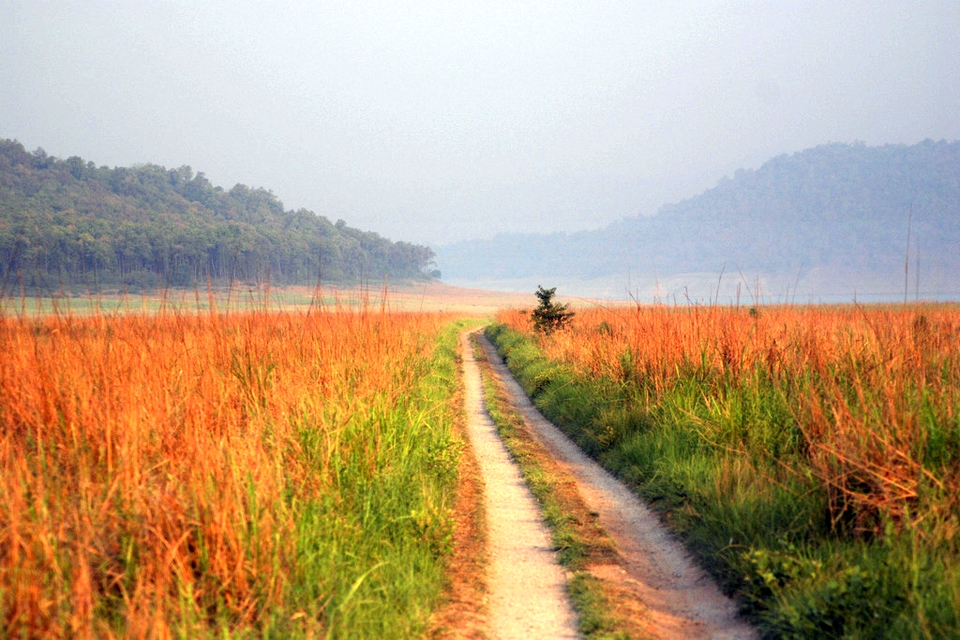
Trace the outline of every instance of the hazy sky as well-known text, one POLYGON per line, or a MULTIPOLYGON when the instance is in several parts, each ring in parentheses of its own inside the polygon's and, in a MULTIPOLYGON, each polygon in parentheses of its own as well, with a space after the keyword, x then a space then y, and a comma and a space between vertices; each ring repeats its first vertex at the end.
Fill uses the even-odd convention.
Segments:
POLYGON ((0 0, 0 135, 63 158, 74 155, 109 166, 154 163, 172 167, 188 164, 227 189, 237 182, 271 189, 289 209, 302 207, 394 239, 434 244, 510 231, 569 231, 596 227, 697 194, 740 167, 755 167, 773 156, 829 142, 916 143, 926 138, 960 140, 960 1, 922 2, 799 2, 437 1, 261 2, 53 2, 0 0))

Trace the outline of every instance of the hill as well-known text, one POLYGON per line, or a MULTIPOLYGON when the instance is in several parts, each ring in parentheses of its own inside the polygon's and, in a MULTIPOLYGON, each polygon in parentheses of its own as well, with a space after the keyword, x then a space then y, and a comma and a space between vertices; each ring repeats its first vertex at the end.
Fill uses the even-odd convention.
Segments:
POLYGON ((532 291, 532 282, 612 282, 613 276, 627 277, 644 293, 679 295, 747 294, 747 286, 785 293, 787 286, 804 296, 867 294, 902 297, 906 281, 910 294, 931 297, 960 293, 960 142, 926 141, 918 144, 869 147, 863 144, 831 144, 772 159, 756 170, 743 170, 696 197, 661 208, 655 216, 627 218, 602 230, 569 234, 507 234, 483 241, 463 242, 438 249, 438 262, 450 282, 514 283, 532 291), (904 277, 909 235, 910 272, 904 277))
POLYGON ((352 282, 362 279, 426 279, 434 254, 430 248, 403 242, 391 242, 375 233, 353 229, 340 220, 334 223, 307 210, 285 210, 281 201, 270 191, 239 184, 227 191, 185 166, 174 170, 155 165, 109 168, 75 157, 62 160, 48 155, 42 150, 30 153, 17 141, 1 140, 0 145, 0 282, 6 291, 19 280, 27 288, 43 290, 76 287, 122 286, 132 289, 159 286, 190 286, 212 280, 267 280, 280 284, 315 284, 319 278, 326 282, 352 282))

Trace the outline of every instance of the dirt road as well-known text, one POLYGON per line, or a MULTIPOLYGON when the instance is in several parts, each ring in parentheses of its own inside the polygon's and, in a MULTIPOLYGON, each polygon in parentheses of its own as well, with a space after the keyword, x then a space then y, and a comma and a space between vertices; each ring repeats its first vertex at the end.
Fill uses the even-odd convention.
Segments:
MULTIPOLYGON (((480 334, 480 341, 496 374, 507 387, 513 404, 523 417, 531 431, 575 481, 585 503, 599 515, 599 521, 616 543, 619 562, 593 569, 598 578, 616 583, 620 589, 627 589, 643 607, 644 627, 652 636, 662 638, 754 638, 755 632, 736 616, 735 605, 723 595, 709 577, 692 563, 688 555, 637 497, 590 458, 538 412, 507 369, 491 344, 480 334)), ((511 548, 510 553, 524 554, 518 547, 524 545, 512 524, 496 524, 501 483, 506 483, 515 491, 522 482, 515 468, 507 478, 501 470, 486 478, 488 497, 488 520, 493 544, 495 526, 507 536, 500 542, 511 548)), ((494 428, 483 411, 479 375, 465 335, 463 345, 471 422, 485 422, 482 439, 496 439, 494 428)), ((503 598, 516 607, 521 598, 539 598, 538 590, 521 583, 520 589, 503 598)), ((504 568, 491 571, 491 579, 512 581, 511 568, 527 561, 503 559, 504 568)), ((473 443, 481 460, 492 454, 481 453, 480 446, 499 447, 501 459, 492 466, 513 465, 497 438, 497 445, 473 443)), ((548 570, 527 566, 531 571, 550 571, 550 583, 563 577, 554 562, 548 570)), ((520 634, 528 637, 576 637, 527 631, 520 634)), ((491 582, 491 615, 498 598, 496 582, 491 582)), ((563 597, 540 606, 568 607, 563 597)), ((496 564, 499 554, 509 552, 491 546, 490 557, 496 564)), ((494 637, 513 637, 494 630, 494 637)), ((565 610, 562 616, 565 620, 573 615, 565 610)), ((526 513, 521 519, 540 518, 526 513)), ((549 544, 549 538, 534 545, 549 544)), ((563 586, 550 587, 562 593, 563 586)))
POLYGON ((502 444, 484 406, 480 371, 469 340, 469 334, 461 334, 461 346, 464 368, 465 398, 468 420, 467 430, 484 479, 489 565, 488 569, 489 619, 491 637, 504 640, 511 638, 578 638, 576 618, 566 594, 564 572, 557 563, 548 532, 543 522, 536 502, 523 480, 517 467, 502 444))

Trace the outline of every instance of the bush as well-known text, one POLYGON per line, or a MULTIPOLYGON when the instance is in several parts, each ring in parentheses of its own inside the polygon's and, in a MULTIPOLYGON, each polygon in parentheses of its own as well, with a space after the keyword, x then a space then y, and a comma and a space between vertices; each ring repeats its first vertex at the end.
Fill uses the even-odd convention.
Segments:
POLYGON ((553 302, 553 297, 556 292, 556 288, 545 289, 539 285, 536 295, 540 302, 532 315, 535 329, 539 332, 549 335, 554 331, 565 327, 574 316, 574 312, 568 310, 568 305, 553 302))

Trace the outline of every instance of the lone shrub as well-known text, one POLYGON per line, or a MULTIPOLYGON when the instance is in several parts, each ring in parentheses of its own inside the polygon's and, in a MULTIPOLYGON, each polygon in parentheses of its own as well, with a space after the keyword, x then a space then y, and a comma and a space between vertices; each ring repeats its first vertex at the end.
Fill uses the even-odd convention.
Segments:
POLYGON ((574 312, 568 310, 568 305, 552 302, 557 288, 545 289, 539 285, 536 295, 539 300, 539 306, 533 311, 532 316, 535 329, 539 332, 549 335, 554 331, 565 327, 574 316, 574 312))

